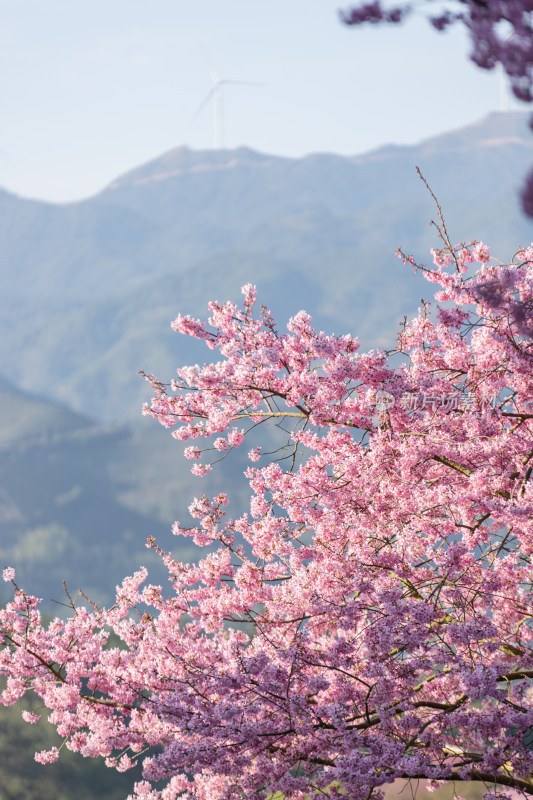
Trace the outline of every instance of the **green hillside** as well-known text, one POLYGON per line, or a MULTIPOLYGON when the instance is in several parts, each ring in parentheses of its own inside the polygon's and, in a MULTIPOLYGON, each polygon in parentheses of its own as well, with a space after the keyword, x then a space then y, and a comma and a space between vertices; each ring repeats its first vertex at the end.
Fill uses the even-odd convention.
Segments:
POLYGON ((41 765, 34 761, 33 753, 62 744, 53 727, 43 719, 32 726, 21 719, 21 708, 39 712, 37 700, 25 700, 17 706, 9 708, 0 707, 0 800, 124 800, 131 791, 134 780, 140 779, 140 770, 136 769, 122 775, 107 767, 102 760, 86 759, 63 748, 58 762, 48 765, 41 765))
POLYGON ((63 579, 74 593, 81 587, 93 600, 111 601, 115 585, 142 565, 148 567, 153 583, 167 582, 168 576, 157 555, 145 548, 148 536, 155 536, 163 548, 172 551, 184 559, 195 558, 201 552, 190 541, 171 535, 171 523, 177 519, 193 524, 187 509, 193 497, 203 493, 217 494, 224 485, 234 499, 233 508, 245 510, 246 484, 241 479, 245 457, 239 453, 212 477, 201 480, 190 473, 190 463, 181 455, 182 445, 151 419, 141 419, 136 428, 105 429, 59 405, 18 390, 3 381, 0 400, 7 413, 0 418, 0 566, 9 565, 16 567, 18 583, 46 600, 45 607, 58 613, 51 600, 63 600, 63 579))

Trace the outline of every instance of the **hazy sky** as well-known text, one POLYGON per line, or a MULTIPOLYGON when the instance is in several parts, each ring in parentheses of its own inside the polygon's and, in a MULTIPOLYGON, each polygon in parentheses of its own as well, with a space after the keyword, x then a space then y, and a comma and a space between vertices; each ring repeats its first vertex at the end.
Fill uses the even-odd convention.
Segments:
MULTIPOLYGON (((0 186, 22 195, 62 202, 93 195, 118 175, 180 144, 202 149, 214 146, 213 112, 209 104, 191 120, 212 84, 206 56, 223 79, 257 82, 262 86, 226 85, 224 92, 225 146, 246 145, 263 152, 294 156, 315 152, 360 153, 386 143, 409 143, 473 122, 502 105, 499 73, 479 71, 466 57, 467 41, 463 33, 439 35, 421 18, 399 29, 347 28, 338 21, 338 0, 107 0, 0 0, 0 109, 0 186)), ((526 108, 511 101, 510 108, 526 108)))

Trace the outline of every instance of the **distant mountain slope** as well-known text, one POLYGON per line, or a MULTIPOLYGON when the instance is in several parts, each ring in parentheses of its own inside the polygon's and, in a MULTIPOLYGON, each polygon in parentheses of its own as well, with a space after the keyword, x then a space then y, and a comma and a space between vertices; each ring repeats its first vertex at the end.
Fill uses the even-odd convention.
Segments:
POLYGON ((239 286, 248 281, 258 284, 260 300, 270 306, 282 325, 288 316, 306 307, 320 328, 359 335, 364 347, 392 345, 399 320, 416 309, 420 296, 430 297, 431 290, 420 275, 414 276, 393 257, 398 244, 423 261, 438 242, 435 231, 426 224, 436 213, 430 197, 416 175, 415 166, 419 164, 444 209, 450 233, 455 241, 481 237, 503 260, 532 238, 532 224, 520 215, 516 192, 533 157, 533 137, 528 130, 526 113, 492 114, 474 125, 410 146, 388 146, 354 158, 318 154, 295 160, 265 155, 242 148, 232 151, 197 152, 180 147, 119 178, 98 195, 82 202, 57 207, 0 193, 0 369, 20 385, 58 399, 80 412, 110 423, 134 417, 148 392, 135 373, 140 368, 168 377, 180 363, 205 358, 169 331, 169 321, 179 312, 204 315, 208 299, 239 299, 239 286))
POLYGON ((20 390, 4 377, 0 376, 0 407, 2 411, 0 418, 0 451, 10 449, 14 446, 29 445, 33 443, 48 443, 68 435, 86 436, 89 431, 96 427, 94 422, 64 406, 20 390))
POLYGON ((203 480, 190 475, 190 463, 181 456, 182 446, 152 420, 145 419, 134 429, 120 428, 106 429, 58 404, 18 390, 7 381, 0 378, 0 541, 0 569, 7 564, 15 567, 20 585, 45 599, 45 609, 57 612, 50 599, 64 601, 63 579, 74 594, 80 588, 94 600, 111 601, 116 584, 144 564, 150 570, 150 581, 166 583, 169 577, 158 556, 145 548, 147 537, 154 536, 165 550, 170 550, 183 559, 195 558, 201 551, 188 540, 171 535, 171 523, 178 518, 186 525, 194 522, 187 509, 195 495, 225 490, 232 495, 232 512, 246 510, 246 484, 242 478, 245 456, 238 452, 229 463, 233 466, 203 480))

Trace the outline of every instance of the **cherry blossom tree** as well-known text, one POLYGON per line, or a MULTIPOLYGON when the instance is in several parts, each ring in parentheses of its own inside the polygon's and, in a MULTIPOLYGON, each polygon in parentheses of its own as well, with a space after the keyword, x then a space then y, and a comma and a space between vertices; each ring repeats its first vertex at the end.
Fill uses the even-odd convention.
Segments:
MULTIPOLYGON (((40 620, 39 600, 18 587, 13 568, 4 569, 4 579, 13 584, 13 597, 0 612, 2 704, 12 704, 35 691, 66 747, 123 771, 142 758, 144 772, 131 797, 144 800, 268 798, 278 791, 296 800, 330 794, 361 800, 380 796, 393 780, 484 781, 488 797, 533 796, 533 481, 533 246, 520 250, 509 264, 494 262, 482 242, 452 247, 446 238, 428 267, 402 257, 437 287, 435 314, 425 302, 415 319, 402 325, 395 350, 361 353, 356 338, 318 333, 305 311, 295 314, 281 334, 264 306, 257 314, 254 287, 244 286, 244 305, 211 303, 208 324, 181 314, 171 325, 177 332, 202 339, 218 361, 180 369, 169 385, 150 377, 155 396, 145 410, 186 444, 195 475, 205 475, 214 460, 249 442, 250 510, 232 519, 225 515, 227 496, 197 497, 191 502, 192 528, 176 521, 172 531, 210 549, 197 563, 183 563, 149 539, 169 570, 169 587, 150 585, 144 568, 118 586, 114 605, 108 609, 72 598, 69 619, 40 620), (286 446, 274 453, 263 452, 253 434, 271 421, 288 429, 286 446)), ((56 749, 35 755, 43 764, 59 756, 56 749)), ((35 713, 22 712, 28 723, 36 721, 35 713)))
MULTIPOLYGON (((395 3, 391 6, 382 4, 381 0, 360 3, 340 12, 342 21, 347 25, 376 24, 397 24, 406 20, 413 11, 427 10, 428 21, 437 31, 445 31, 455 25, 462 25, 467 30, 471 44, 470 58, 478 67, 489 70, 500 64, 509 80, 513 94, 520 100, 530 104, 533 100, 533 0, 448 0, 437 7, 429 0, 424 0, 417 4, 406 2, 395 3)), ((522 208, 528 216, 533 217, 533 172, 530 172, 521 192, 522 208)))

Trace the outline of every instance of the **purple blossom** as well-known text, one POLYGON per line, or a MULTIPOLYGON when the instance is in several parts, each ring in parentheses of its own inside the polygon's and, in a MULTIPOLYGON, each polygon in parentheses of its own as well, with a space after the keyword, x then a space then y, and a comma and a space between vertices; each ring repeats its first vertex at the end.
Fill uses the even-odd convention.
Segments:
MULTIPOLYGON (((530 217, 533 217, 533 170, 528 173, 520 194, 522 208, 525 214, 530 217)), ((531 122, 533 125, 533 116, 531 122)))
POLYGON ((340 15, 343 22, 348 25, 355 25, 367 22, 377 24, 382 22, 393 23, 400 23, 410 11, 410 7, 407 3, 404 7, 395 7, 391 9, 384 9, 379 0, 374 0, 374 2, 364 3, 358 7, 355 7, 346 12, 341 11, 340 15))

